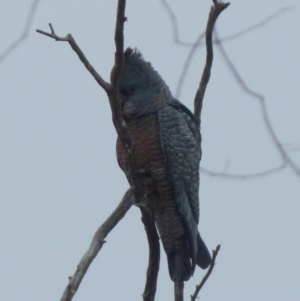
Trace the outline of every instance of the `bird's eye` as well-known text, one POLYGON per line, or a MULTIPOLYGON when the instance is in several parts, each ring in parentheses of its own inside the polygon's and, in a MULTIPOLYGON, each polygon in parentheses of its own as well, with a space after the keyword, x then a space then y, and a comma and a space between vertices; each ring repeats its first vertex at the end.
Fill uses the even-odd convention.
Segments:
POLYGON ((119 91, 122 95, 127 96, 129 96, 135 93, 135 88, 133 87, 123 87, 125 88, 121 88, 119 91))

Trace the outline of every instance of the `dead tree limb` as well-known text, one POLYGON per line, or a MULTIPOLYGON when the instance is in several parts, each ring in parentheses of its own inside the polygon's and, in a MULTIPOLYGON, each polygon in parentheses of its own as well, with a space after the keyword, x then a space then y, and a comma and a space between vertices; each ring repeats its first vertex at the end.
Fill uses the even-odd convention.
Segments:
POLYGON ((248 87, 248 86, 237 70, 234 65, 231 61, 224 48, 221 43, 218 43, 218 36, 216 31, 216 43, 224 60, 232 74, 235 79, 245 93, 258 100, 260 104, 262 116, 263 120, 268 131, 271 139, 281 156, 283 164, 289 165, 292 170, 300 177, 300 168, 291 158, 278 138, 272 125, 267 111, 265 97, 248 87))
POLYGON ((61 301, 68 301, 72 300, 78 289, 82 280, 86 273, 90 265, 102 247, 105 242, 105 238, 109 233, 118 223, 125 215, 132 205, 134 200, 134 196, 132 190, 128 189, 118 206, 103 224, 99 228, 94 235, 91 244, 89 248, 84 255, 79 263, 75 272, 73 276, 69 278, 70 281, 65 290, 60 300, 61 301))
POLYGON ((252 173, 253 174, 233 174, 226 172, 217 172, 209 170, 203 167, 200 167, 200 172, 201 172, 212 177, 218 177, 231 179, 236 180, 243 180, 257 178, 264 177, 281 171, 287 167, 287 163, 283 162, 282 164, 278 166, 264 171, 252 173))
POLYGON ((68 42, 86 68, 94 78, 99 85, 107 92, 105 93, 109 93, 112 88, 111 88, 110 84, 105 81, 97 72, 90 63, 80 48, 71 34, 69 34, 65 37, 61 37, 57 36, 51 23, 49 23, 50 30, 51 32, 49 33, 41 30, 37 30, 35 31, 39 33, 45 35, 58 41, 68 42))
MULTIPOLYGON (((179 99, 183 84, 185 79, 192 60, 198 48, 206 44, 202 41, 206 33, 201 33, 197 38, 195 42, 191 43, 183 42, 179 39, 178 34, 178 30, 177 21, 174 13, 171 8, 165 0, 161 0, 161 1, 170 15, 172 23, 174 35, 174 42, 178 44, 186 46, 190 46, 191 48, 185 62, 181 73, 178 82, 176 90, 175 97, 179 99)), ((285 12, 289 11, 293 9, 293 7, 284 7, 279 10, 265 19, 258 23, 250 27, 236 33, 228 36, 224 38, 219 39, 219 43, 222 42, 234 39, 241 36, 253 31, 254 30, 263 26, 275 18, 285 12)), ((212 42, 215 43, 215 41, 212 42)))
POLYGON ((28 13, 26 20, 25 25, 21 34, 13 43, 8 46, 6 50, 1 54, 0 55, 0 62, 6 58, 14 49, 28 37, 29 31, 36 11, 40 0, 33 0, 28 13))
POLYGON ((149 250, 149 258, 147 271, 146 276, 146 282, 143 294, 143 301, 154 301, 156 292, 158 272, 159 272, 160 255, 160 251, 159 238, 154 219, 153 215, 153 211, 151 212, 145 208, 141 208, 142 217, 142 221, 145 227, 148 242, 149 250))
POLYGON ((213 0, 214 6, 212 6, 210 11, 206 29, 206 50, 207 48, 206 63, 202 75, 200 83, 194 99, 194 115, 197 120, 201 123, 201 112, 203 104, 203 101, 206 89, 208 83, 210 78, 210 74, 213 60, 213 47, 212 36, 215 24, 218 17, 221 13, 224 10, 231 4, 229 3, 218 2, 217 0, 213 0))
MULTIPOLYGON (((201 33, 197 38, 195 42, 183 42, 179 37, 177 20, 175 14, 170 6, 166 0, 161 0, 162 5, 166 8, 171 20, 173 31, 173 38, 175 43, 181 45, 191 47, 188 55, 185 62, 181 73, 178 82, 175 94, 175 98, 179 99, 184 81, 192 60, 198 48, 206 44, 202 41, 206 33, 201 33)), ((258 23, 243 30, 228 36, 224 38, 219 39, 219 42, 224 42, 229 41, 235 39, 263 26, 285 12, 291 11, 294 7, 283 7, 268 17, 258 23)), ((215 43, 215 41, 212 42, 215 43)))
MULTIPOLYGON (((255 30, 265 25, 277 17, 286 12, 290 11, 294 9, 294 7, 282 7, 282 8, 278 10, 263 20, 247 28, 235 33, 220 39, 219 42, 226 42, 237 38, 255 30)), ((195 42, 185 42, 180 39, 179 36, 178 24, 176 16, 174 12, 171 7, 166 0, 161 0, 162 5, 164 6, 166 10, 170 17, 171 22, 173 31, 173 37, 174 43, 178 44, 182 46, 190 47, 194 47, 196 44, 196 47, 202 46, 206 45, 201 40, 197 42, 199 38, 199 36, 195 42)))
POLYGON ((198 47, 205 35, 205 33, 201 33, 195 42, 192 46, 187 57, 178 82, 176 90, 175 97, 179 99, 180 97, 181 90, 188 70, 193 57, 198 47))
POLYGON ((212 258, 211 263, 207 272, 200 283, 196 287, 195 291, 193 295, 191 295, 191 301, 196 301, 198 295, 201 289, 204 285, 207 280, 212 272, 213 269, 215 265, 215 261, 217 256, 220 249, 220 245, 218 245, 215 250, 212 251, 212 258))
MULTIPOLYGON (((58 41, 67 41, 78 56, 81 61, 97 82, 105 91, 108 97, 111 109, 113 123, 119 138, 128 154, 128 163, 130 178, 131 191, 135 198, 136 202, 140 202, 146 198, 143 189, 145 186, 142 179, 136 171, 139 169, 136 159, 135 152, 135 148, 122 115, 121 106, 121 102, 119 92, 119 83, 122 72, 124 61, 124 23, 126 20, 125 14, 126 0, 118 0, 117 13, 114 39, 116 48, 115 57, 115 62, 111 72, 110 83, 106 82, 97 72, 89 62, 71 34, 69 34, 65 37, 61 37, 57 36, 51 24, 49 24, 51 32, 49 33, 37 29, 38 33, 45 35, 58 41)), ((144 294, 147 301, 154 300, 156 289, 157 276, 159 267, 159 245, 158 236, 155 226, 153 216, 145 214, 142 209, 142 213, 144 220, 144 225, 146 230, 149 246, 149 263, 145 290, 144 294)), ((62 301, 69 300, 72 293, 75 293, 80 283, 66 289, 62 301)), ((82 277, 83 277, 89 265, 88 264, 82 277)))

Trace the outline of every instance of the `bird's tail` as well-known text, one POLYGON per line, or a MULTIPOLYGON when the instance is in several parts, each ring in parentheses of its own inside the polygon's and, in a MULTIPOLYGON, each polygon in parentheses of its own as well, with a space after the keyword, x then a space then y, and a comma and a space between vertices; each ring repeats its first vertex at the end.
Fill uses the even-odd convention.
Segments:
POLYGON ((211 258, 210 253, 204 242, 201 237, 198 231, 197 240, 197 251, 196 264, 203 269, 205 269, 209 266, 211 262, 211 258))
MULTIPOLYGON (((192 264, 190 256, 189 250, 186 246, 179 250, 175 250, 167 255, 168 259, 168 264, 170 277, 174 282, 179 281, 187 281, 193 275, 195 266, 192 264)), ((210 253, 207 248, 198 231, 197 238, 197 245, 196 264, 203 269, 205 269, 209 266, 211 262, 211 258, 210 253)))
POLYGON ((184 249, 174 251, 171 253, 167 255, 168 261, 169 274, 171 279, 175 282, 182 281, 187 281, 192 276, 193 272, 193 268, 190 261, 189 252, 187 248, 182 248, 184 249))

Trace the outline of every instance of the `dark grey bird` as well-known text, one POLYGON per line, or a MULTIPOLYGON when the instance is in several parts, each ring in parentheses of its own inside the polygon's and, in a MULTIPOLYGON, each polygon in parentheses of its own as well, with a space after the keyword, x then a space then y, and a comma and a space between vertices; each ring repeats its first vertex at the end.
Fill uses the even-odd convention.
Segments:
MULTIPOLYGON (((190 110, 173 97, 168 87, 162 78, 153 68, 150 63, 145 61, 138 50, 127 48, 124 54, 125 59, 123 71, 120 82, 120 92, 122 100, 122 112, 130 134, 135 146, 138 165, 144 172, 141 176, 145 177, 145 191, 148 201, 153 205, 155 222, 167 257, 170 277, 175 282, 188 280, 193 274, 196 264, 204 269, 208 267, 211 261, 210 254, 198 231, 199 215, 199 165, 201 157, 201 137, 199 129, 199 124, 190 110)), ((117 145, 117 156, 119 164, 130 182, 130 176, 128 172, 127 153, 119 139, 117 145)))

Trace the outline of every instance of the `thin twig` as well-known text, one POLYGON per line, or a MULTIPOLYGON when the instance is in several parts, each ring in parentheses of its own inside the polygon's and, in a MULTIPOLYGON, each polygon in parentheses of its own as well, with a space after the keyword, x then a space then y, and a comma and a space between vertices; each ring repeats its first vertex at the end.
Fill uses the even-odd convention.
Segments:
POLYGON ((161 0, 161 2, 165 8, 169 15, 171 20, 173 31, 173 38, 175 43, 178 44, 186 46, 192 46, 195 44, 193 43, 188 43, 184 42, 179 39, 178 27, 177 20, 176 16, 171 7, 166 0, 161 0))
POLYGON ((244 35, 257 29, 263 26, 283 13, 288 12, 286 11, 290 11, 295 8, 293 7, 283 7, 274 13, 258 23, 250 27, 236 33, 223 38, 218 41, 221 42, 228 42, 226 41, 232 40, 244 35))
POLYGON ((28 37, 28 35, 33 19, 35 13, 40 0, 34 0, 32 3, 28 13, 27 17, 23 31, 19 37, 10 45, 7 48, 0 56, 0 61, 4 60, 16 47, 28 37))
POLYGON ((111 89, 111 88, 110 84, 105 81, 97 72, 89 62, 71 34, 69 34, 65 37, 61 37, 57 36, 55 32, 51 23, 49 23, 49 28, 50 26, 51 33, 46 32, 41 30, 37 30, 35 31, 39 33, 47 36, 56 40, 57 41, 65 41, 69 43, 72 48, 76 53, 86 68, 94 78, 101 87, 102 87, 108 94, 111 89))
POLYGON ((269 117, 267 110, 264 96, 260 94, 249 88, 229 58, 221 43, 219 41, 218 36, 215 30, 216 38, 216 43, 221 54, 229 69, 233 75, 235 79, 244 92, 252 97, 257 99, 259 101, 261 108, 262 116, 266 127, 272 140, 280 154, 284 163, 286 162, 299 177, 300 175, 300 167, 296 165, 285 150, 282 144, 279 140, 274 130, 269 117))
POLYGON ((284 163, 279 166, 271 169, 270 169, 260 172, 249 174, 232 174, 225 172, 215 172, 202 167, 200 168, 200 172, 201 172, 212 177, 219 177, 231 179, 236 180, 244 180, 257 178, 267 176, 278 172, 281 171, 287 167, 287 165, 288 164, 284 163))
POLYGON ((218 245, 215 250, 212 251, 212 258, 210 266, 202 280, 199 285, 196 285, 196 287, 195 291, 193 295, 191 295, 191 301, 196 301, 196 299, 201 289, 204 285, 207 280, 212 272, 215 265, 215 261, 221 246, 219 245, 218 245))
MULTIPOLYGON (((295 8, 293 7, 283 7, 263 20, 249 27, 236 33, 230 35, 221 39, 220 38, 220 42, 224 42, 229 41, 253 31, 263 26, 283 13, 284 13, 293 9, 295 8)), ((196 42, 186 42, 182 41, 179 37, 179 32, 177 19, 175 14, 171 7, 166 0, 161 0, 162 5, 164 6, 166 10, 170 17, 171 22, 173 31, 173 35, 174 43, 184 46, 193 47, 196 45, 199 46, 203 46, 206 44, 199 41, 198 43, 196 42)))
MULTIPOLYGON (((249 174, 244 174, 240 175, 236 174, 231 174, 223 172, 215 172, 204 168, 200 168, 201 172, 213 177, 220 177, 232 179, 239 180, 251 179, 259 177, 267 176, 282 170, 287 167, 287 163, 284 159, 280 166, 267 170, 260 172, 249 174)), ((195 42, 190 44, 192 46, 186 60, 178 82, 176 93, 176 98, 179 98, 180 94, 186 74, 188 70, 193 57, 198 47, 203 45, 205 45, 201 43, 205 34, 201 33, 195 42)), ((275 18, 283 13, 293 9, 293 7, 284 7, 279 10, 262 21, 248 28, 237 33, 224 38, 219 38, 218 41, 213 41, 213 43, 220 44, 225 41, 233 39, 250 32, 266 24, 275 18)), ((189 44, 184 42, 179 41, 178 35, 178 31, 177 22, 175 15, 170 7, 165 0, 162 0, 170 15, 171 20, 173 25, 174 37, 175 42, 179 42, 182 44, 189 44)))
POLYGON ((186 79, 186 75, 192 60, 196 51, 198 47, 205 35, 205 33, 201 33, 198 37, 194 44, 192 46, 187 57, 182 70, 177 86, 175 94, 175 98, 179 99, 184 81, 186 79))
POLYGON ((125 16, 125 14, 126 0, 119 0, 118 3, 117 9, 117 13, 114 38, 116 47, 115 58, 115 64, 112 70, 111 75, 111 83, 114 88, 118 88, 118 86, 121 74, 123 68, 124 58, 124 23, 127 19, 125 16))
POLYGON ((213 59, 213 53, 212 36, 215 23, 218 17, 224 9, 225 10, 231 3, 226 3, 218 2, 217 0, 213 0, 214 6, 212 6, 209 16, 206 29, 206 46, 207 50, 206 63, 202 75, 198 90, 197 90, 194 101, 194 115, 197 120, 201 123, 201 113, 203 102, 205 91, 210 78, 210 73, 212 65, 213 59))
POLYGON ((60 300, 61 301, 68 301, 72 300, 78 289, 81 282, 94 258, 95 258, 105 242, 105 238, 108 234, 117 224, 125 215, 132 205, 134 200, 134 196, 132 190, 128 189, 118 206, 103 224, 99 228, 94 235, 90 246, 79 263, 75 272, 73 276, 69 278, 70 281, 65 290, 60 300))
MULTIPOLYGON (((173 30, 174 42, 181 45, 190 46, 189 54, 188 54, 178 81, 176 90, 175 94, 175 98, 179 99, 186 75, 189 69, 192 60, 195 54, 198 47, 206 45, 202 41, 206 33, 200 33, 195 42, 191 43, 180 41, 178 35, 178 27, 176 17, 174 13, 169 5, 165 0, 161 0, 161 1, 170 15, 171 23, 172 21, 173 30)), ((222 42, 231 40, 248 33, 266 24, 273 19, 283 13, 293 9, 293 7, 284 7, 262 21, 256 24, 237 33, 228 36, 219 40, 219 42, 222 42)), ((215 43, 215 41, 212 42, 215 43)))
POLYGON ((153 212, 150 212, 146 207, 141 207, 142 219, 145 229, 147 235, 149 250, 149 258, 147 271, 146 278, 146 282, 143 294, 143 301, 155 301, 155 296, 157 284, 157 279, 159 270, 160 256, 160 251, 159 238, 155 224, 154 219, 153 212))
MULTIPOLYGON (((49 24, 52 33, 49 33, 39 30, 37 32, 52 38, 58 41, 67 41, 83 63, 99 84, 106 92, 109 99, 112 115, 113 122, 119 138, 128 154, 128 168, 127 175, 130 180, 131 190, 137 200, 141 202, 144 197, 144 179, 134 171, 139 170, 135 154, 135 148, 127 129, 126 123, 124 121, 121 110, 121 104, 119 92, 119 82, 122 72, 124 61, 124 22, 126 21, 125 12, 126 0, 118 0, 117 15, 115 31, 115 44, 116 48, 115 59, 115 63, 111 73, 111 83, 106 83, 94 69, 89 62, 70 34, 63 38, 56 35, 51 24, 49 24)), ((157 276, 159 267, 159 246, 158 237, 154 222, 154 219, 147 221, 147 218, 143 215, 145 222, 144 223, 148 239, 149 247, 149 264, 147 274, 147 280, 144 295, 147 301, 154 300, 156 289, 157 276)), ((80 283, 73 283, 73 277, 70 283, 64 294, 65 297, 61 300, 71 300, 70 296, 75 293, 80 283)), ((81 273, 81 269, 77 269, 80 271, 80 282, 84 274, 81 273)), ((91 261, 84 268, 85 273, 91 261)), ((95 252, 94 256, 98 255, 95 252)))
POLYGON ((174 291, 175 301, 184 301, 184 282, 182 281, 178 281, 180 282, 174 282, 174 291))
MULTIPOLYGON (((134 154, 134 147, 122 115, 121 106, 121 102, 119 92, 119 82, 124 62, 124 23, 127 19, 126 20, 125 14, 126 0, 119 0, 117 8, 117 14, 115 30, 115 36, 114 34, 116 52, 115 53, 115 63, 112 69, 110 78, 113 89, 108 94, 112 115, 112 119, 119 138, 124 146, 128 153, 134 154)), ((128 164, 133 167, 135 164, 132 162, 128 164)), ((132 160, 135 160, 133 155, 129 156, 132 160)))

